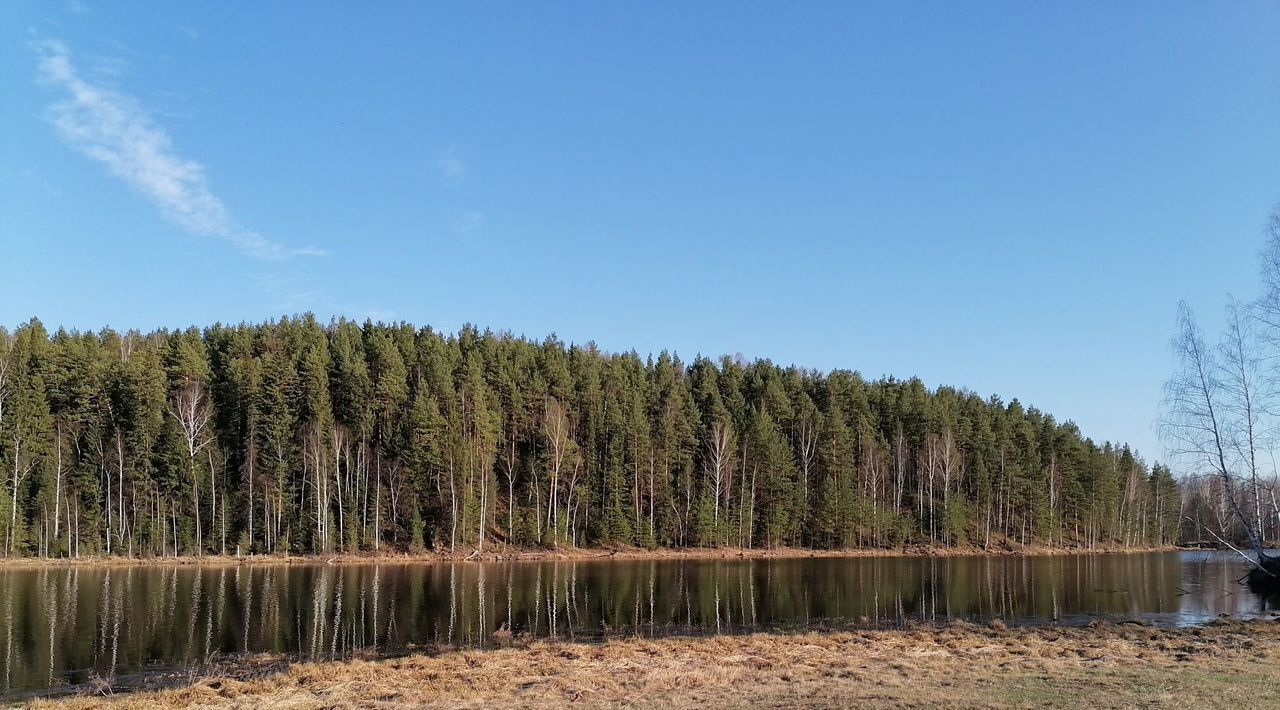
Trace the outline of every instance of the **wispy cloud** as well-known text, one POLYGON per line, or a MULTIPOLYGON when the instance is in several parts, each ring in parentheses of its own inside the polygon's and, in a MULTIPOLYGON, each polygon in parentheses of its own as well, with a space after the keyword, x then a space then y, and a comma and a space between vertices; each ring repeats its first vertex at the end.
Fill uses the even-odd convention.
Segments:
POLYGON ((237 224, 225 206, 211 190, 202 165, 175 152, 170 137, 133 98, 87 80, 78 72, 67 45, 55 40, 40 40, 31 44, 38 58, 39 76, 44 83, 62 92, 64 96, 49 107, 48 117, 63 140, 87 156, 106 165, 110 172, 155 204, 165 217, 193 236, 217 238, 228 242, 247 255, 264 260, 279 260, 302 255, 323 255, 323 251, 312 247, 293 248, 282 245, 237 224))
POLYGON ((194 40, 199 38, 199 32, 195 29, 189 26, 184 25, 180 25, 176 28, 179 32, 191 39, 194 40))
POLYGON ((485 221, 485 217, 483 213, 478 211, 469 211, 461 214, 454 220, 453 225, 454 232, 461 235, 471 234, 479 231, 483 228, 485 221))
POLYGON ((330 297, 324 289, 315 287, 315 278, 300 275, 262 274, 257 277, 259 290, 272 300, 271 308, 279 314, 292 314, 311 312, 321 319, 333 316, 343 316, 359 320, 370 319, 376 321, 391 322, 399 318, 395 311, 377 306, 339 302, 330 297))
POLYGON ((436 160, 436 166, 441 176, 447 183, 458 183, 470 172, 467 164, 457 153, 457 149, 449 148, 436 160))
POLYGON ((75 14, 87 14, 91 11, 88 5, 80 0, 69 0, 66 4, 67 10, 75 14))

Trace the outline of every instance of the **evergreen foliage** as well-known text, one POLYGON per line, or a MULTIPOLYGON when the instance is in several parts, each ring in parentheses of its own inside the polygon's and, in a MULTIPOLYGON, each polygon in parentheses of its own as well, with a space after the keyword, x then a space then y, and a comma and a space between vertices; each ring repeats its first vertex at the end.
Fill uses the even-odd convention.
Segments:
POLYGON ((37 319, 0 335, 0 459, 4 484, 0 521, 5 555, 173 554, 498 549, 507 546, 799 546, 821 548, 975 545, 988 547, 1170 544, 1179 532, 1180 488, 1166 467, 1149 467, 1125 446, 1089 441, 1072 425, 1030 407, 945 386, 930 391, 918 379, 867 381, 854 371, 822 373, 757 361, 613 354, 548 338, 540 343, 466 326, 456 336, 402 324, 335 322, 325 325, 308 315, 270 323, 155 332, 48 333, 37 319))

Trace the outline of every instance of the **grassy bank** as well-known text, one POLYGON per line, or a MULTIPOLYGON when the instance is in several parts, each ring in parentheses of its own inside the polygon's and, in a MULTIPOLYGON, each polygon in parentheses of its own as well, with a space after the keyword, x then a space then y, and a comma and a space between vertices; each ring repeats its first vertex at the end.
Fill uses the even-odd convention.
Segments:
POLYGON ((386 660, 288 664, 263 661, 251 668, 228 668, 180 688, 113 697, 78 697, 40 703, 40 707, 360 707, 558 707, 564 705, 684 708, 707 707, 1107 707, 1275 707, 1280 705, 1280 622, 1217 622, 1198 629, 1159 629, 1135 625, 1098 624, 1081 628, 1011 628, 962 624, 894 630, 837 630, 796 634, 612 640, 598 645, 540 642, 487 651, 463 651, 386 660))
POLYGON ((869 548, 822 550, 789 547, 744 549, 732 548, 622 548, 498 549, 482 553, 472 550, 456 553, 424 552, 339 553, 327 555, 217 555, 166 557, 88 556, 77 558, 0 558, 0 568, 82 565, 138 566, 149 565, 325 564, 412 563, 504 561, 716 559, 739 559, 865 557, 958 557, 1000 555, 1057 555, 1139 553, 1174 551, 1177 547, 1060 547, 1008 545, 990 548, 909 546, 889 549, 869 548))

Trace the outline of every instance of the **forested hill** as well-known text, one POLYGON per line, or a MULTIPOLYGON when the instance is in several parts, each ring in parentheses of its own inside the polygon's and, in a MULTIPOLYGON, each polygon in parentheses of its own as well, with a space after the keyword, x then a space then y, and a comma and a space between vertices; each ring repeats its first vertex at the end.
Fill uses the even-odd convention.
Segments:
POLYGON ((883 547, 912 543, 952 545, 1169 544, 1178 533, 1178 486, 1163 466, 1150 470, 1125 447, 1095 444, 1045 412, 947 387, 929 390, 918 379, 866 381, 853 371, 818 373, 769 363, 609 354, 549 338, 541 343, 466 327, 455 336, 402 324, 320 323, 306 315, 273 323, 146 334, 49 332, 36 320, 0 336, 0 459, 5 483, 0 522, 7 555, 188 554, 207 552, 315 552, 398 549, 597 545, 883 547))

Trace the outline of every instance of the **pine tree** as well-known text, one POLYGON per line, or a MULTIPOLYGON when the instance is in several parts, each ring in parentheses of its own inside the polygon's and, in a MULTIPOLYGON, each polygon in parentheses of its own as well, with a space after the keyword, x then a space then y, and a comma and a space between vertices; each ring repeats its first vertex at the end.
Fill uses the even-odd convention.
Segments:
MULTIPOLYGON (((46 331, 36 319, 0 336, 0 531, 5 555, 149 555, 402 549, 477 550, 499 535, 507 545, 781 546, 829 547, 970 544, 991 547, 1171 544, 1183 533, 1183 519, 1220 515, 1221 491, 1182 486, 1163 465, 1149 463, 1123 444, 1091 442, 1076 427, 1023 404, 945 387, 930 391, 918 379, 867 381, 849 370, 822 373, 733 358, 697 358, 687 368, 676 355, 605 354, 593 345, 566 345, 554 336, 539 342, 465 327, 453 336, 400 324, 336 322, 323 325, 306 315, 263 324, 140 333, 46 331)), ((1272 515, 1263 523, 1274 538, 1272 515)))

